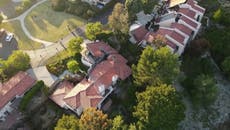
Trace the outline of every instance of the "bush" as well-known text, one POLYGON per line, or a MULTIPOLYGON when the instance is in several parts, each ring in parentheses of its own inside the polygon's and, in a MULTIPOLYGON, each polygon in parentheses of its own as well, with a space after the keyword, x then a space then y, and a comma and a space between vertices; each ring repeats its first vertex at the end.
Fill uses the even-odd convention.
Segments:
POLYGON ((222 16, 222 11, 219 7, 219 9, 215 11, 213 15, 213 19, 218 22, 219 22, 222 16))
POLYGON ((56 63, 46 65, 47 68, 49 72, 57 76, 60 75, 63 71, 64 73, 64 71, 67 67, 66 68, 65 60, 66 60, 69 58, 62 60, 55 62, 56 63))
POLYGON ((96 14, 100 14, 112 8, 118 1, 116 0, 114 0, 109 3, 102 9, 100 9, 93 5, 91 5, 87 3, 80 0, 71 1, 59 0, 51 0, 52 4, 52 6, 53 10, 58 11, 64 11, 68 13, 76 15, 85 19, 88 19, 92 17, 96 16, 96 14))
POLYGON ((64 0, 51 0, 52 6, 52 8, 56 11, 64 11, 66 7, 66 1, 64 0))
POLYGON ((203 74, 201 74, 194 77, 186 77, 186 79, 180 83, 182 84, 182 85, 185 89, 188 95, 189 96, 190 96, 192 102, 195 107, 199 107, 201 106, 205 107, 211 104, 215 101, 217 94, 217 89, 216 85, 215 80, 212 76, 203 74))
POLYGON ((34 95, 42 89, 40 88, 43 88, 45 86, 43 81, 38 81, 24 96, 21 101, 19 107, 20 110, 23 111, 25 110, 28 104, 34 95))
POLYGON ((29 8, 35 0, 23 0, 21 4, 15 7, 15 11, 19 14, 20 14, 25 10, 29 8))
POLYGON ((22 7, 26 8, 30 6, 32 2, 30 1, 32 0, 23 0, 21 6, 22 4, 22 7))
POLYGON ((21 14, 23 11, 23 7, 21 6, 17 6, 16 5, 15 10, 18 14, 21 14))
POLYGON ((229 56, 226 58, 225 59, 222 63, 221 66, 224 72, 228 77, 229 79, 230 73, 230 56, 229 56))
POLYGON ((75 60, 69 60, 67 63, 67 67, 70 72, 75 73, 79 72, 80 70, 79 63, 75 60))

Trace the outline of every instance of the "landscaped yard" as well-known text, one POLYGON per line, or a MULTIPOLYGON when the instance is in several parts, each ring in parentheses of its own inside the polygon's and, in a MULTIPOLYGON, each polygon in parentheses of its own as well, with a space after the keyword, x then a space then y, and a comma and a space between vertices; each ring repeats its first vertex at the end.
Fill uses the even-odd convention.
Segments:
POLYGON ((19 45, 18 44, 19 49, 26 50, 36 49, 41 47, 41 44, 39 43, 37 43, 31 40, 26 36, 21 27, 19 21, 15 21, 11 22, 5 23, 0 24, 0 28, 3 28, 8 31, 14 33, 19 45))
POLYGON ((86 21, 78 17, 62 12, 56 12, 52 10, 50 1, 48 1, 44 3, 33 9, 30 14, 26 17, 25 21, 27 29, 28 29, 33 36, 40 39, 54 42, 63 37, 69 33, 68 25, 71 30, 79 26, 82 26, 84 23, 86 21))

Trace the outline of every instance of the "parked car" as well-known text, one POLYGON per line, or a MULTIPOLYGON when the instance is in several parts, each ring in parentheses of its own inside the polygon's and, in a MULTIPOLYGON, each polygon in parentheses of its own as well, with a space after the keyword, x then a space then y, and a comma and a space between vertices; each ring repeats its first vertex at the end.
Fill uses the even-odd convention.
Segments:
POLYGON ((10 42, 12 39, 14 35, 11 33, 7 34, 7 35, 5 39, 5 41, 10 42))

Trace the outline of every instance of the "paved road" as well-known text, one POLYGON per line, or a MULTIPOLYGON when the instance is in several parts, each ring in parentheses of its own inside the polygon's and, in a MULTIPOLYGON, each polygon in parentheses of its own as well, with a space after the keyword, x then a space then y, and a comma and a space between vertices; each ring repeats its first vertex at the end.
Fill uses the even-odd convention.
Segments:
MULTIPOLYGON (((27 37, 32 40, 43 44, 44 46, 44 48, 35 50, 25 51, 30 57, 31 59, 31 66, 34 67, 44 65, 44 62, 51 57, 57 54, 57 52, 58 52, 66 48, 69 40, 76 36, 83 36, 84 38, 84 34, 85 26, 78 28, 65 37, 64 38, 60 38, 59 43, 56 43, 43 40, 33 37, 27 29, 25 25, 25 19, 26 17, 34 8, 48 0, 42 0, 38 2, 31 7, 22 14, 19 16, 11 19, 5 20, 2 21, 4 22, 8 22, 16 20, 19 20, 22 28, 27 37)), ((112 12, 112 8, 100 16, 96 17, 97 18, 92 19, 92 22, 99 21, 103 24, 106 24, 108 21, 108 17, 111 13, 112 12)), ((85 42, 87 41, 86 39, 85 42)))
MULTIPOLYGON (((84 37, 84 28, 85 28, 84 26, 75 30, 71 33, 65 37, 59 40, 58 43, 53 44, 49 46, 45 47, 41 49, 27 51, 23 51, 25 52, 30 56, 31 60, 31 64, 32 68, 35 67, 44 65, 46 60, 53 56, 57 54, 57 52, 64 50, 69 45, 67 45, 69 41, 70 40, 76 36, 79 36, 84 37)), ((88 40, 84 40, 84 42, 91 42, 88 40)))
POLYGON ((27 37, 36 42, 41 43, 45 46, 45 47, 53 44, 55 43, 43 40, 33 37, 27 29, 25 25, 25 18, 31 11, 32 10, 39 5, 47 1, 48 0, 42 0, 38 2, 32 6, 27 10, 23 13, 17 17, 11 19, 5 20, 3 20, 3 24, 5 22, 16 21, 14 20, 19 20, 22 28, 27 37))

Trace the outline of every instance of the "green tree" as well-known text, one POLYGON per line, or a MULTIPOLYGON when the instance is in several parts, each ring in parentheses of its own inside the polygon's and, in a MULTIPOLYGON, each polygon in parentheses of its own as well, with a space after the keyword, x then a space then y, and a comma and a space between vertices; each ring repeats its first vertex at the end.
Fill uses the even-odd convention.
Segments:
POLYGON ((56 11, 64 11, 66 6, 66 0, 51 0, 52 8, 56 11))
POLYGON ((122 116, 119 115, 115 117, 112 122, 112 126, 111 130, 127 130, 127 125, 125 125, 123 120, 122 116))
POLYGON ((174 54, 166 47, 162 47, 158 49, 154 50, 151 46, 147 46, 142 53, 137 65, 133 65, 132 70, 133 68, 133 74, 135 81, 136 84, 140 86, 153 85, 155 85, 163 83, 170 84, 174 81, 180 70, 179 69, 179 65, 178 56, 174 54))
POLYGON ((72 39, 71 39, 68 44, 68 50, 72 55, 76 55, 76 54, 81 52, 82 50, 81 44, 83 43, 83 38, 81 37, 77 37, 72 39))
POLYGON ((72 116, 64 115, 63 115, 61 119, 59 119, 57 123, 55 128, 53 129, 58 130, 79 130, 79 121, 75 116, 71 115, 72 116))
POLYGON ((117 33, 117 32, 128 33, 129 26, 128 25, 128 14, 126 10, 125 9, 124 5, 120 3, 117 3, 114 8, 112 13, 109 17, 108 22, 109 26, 117 33))
POLYGON ((128 130, 137 130, 136 124, 130 124, 128 130))
POLYGON ((218 22, 219 22, 222 16, 222 11, 219 7, 219 9, 215 11, 213 15, 213 19, 218 22))
POLYGON ((135 110, 132 115, 138 119, 137 125, 139 129, 154 130, 173 130, 177 129, 177 126, 180 121, 184 119, 185 114, 184 116, 185 107, 181 101, 180 97, 176 91, 172 86, 168 86, 164 84, 160 84, 162 85, 156 86, 147 87, 146 91, 145 91, 141 93, 137 93, 137 106, 135 106, 135 110))
POLYGON ((228 57, 226 57, 224 61, 222 63, 222 68, 225 73, 229 76, 230 76, 230 56, 228 57))
POLYGON ((90 40, 96 40, 96 35, 102 32, 102 24, 99 22, 95 22, 97 23, 89 23, 86 25, 86 29, 85 34, 86 32, 86 37, 90 40))
POLYGON ((155 5, 160 1, 158 0, 141 0, 144 12, 150 14, 148 13, 152 13, 153 10, 155 5))
POLYGON ((111 124, 111 120, 109 120, 107 114, 103 114, 103 112, 99 110, 97 110, 94 108, 89 108, 85 110, 82 115, 79 122, 80 128, 82 130, 105 130, 110 128, 111 124))
POLYGON ((217 89, 215 81, 211 76, 202 74, 198 76, 197 76, 195 80, 194 79, 194 83, 193 90, 192 88, 189 92, 192 98, 192 102, 194 103, 194 105, 202 106, 201 105, 205 106, 209 105, 215 101, 217 94, 217 89))
POLYGON ((141 0, 126 0, 125 4, 125 8, 126 8, 128 12, 129 20, 132 21, 136 18, 136 13, 137 13, 143 10, 142 4, 141 0))
POLYGON ((30 58, 27 54, 22 52, 23 51, 13 51, 13 52, 8 58, 5 62, 4 64, 4 68, 3 69, 5 74, 10 77, 11 76, 15 74, 19 71, 23 71, 29 68, 30 66, 30 58))
POLYGON ((191 56, 198 57, 204 54, 209 50, 210 46, 210 45, 209 41, 204 38, 200 38, 202 39, 198 39, 191 41, 191 42, 187 49, 186 50, 188 56, 193 57, 191 56))
POLYGON ((73 73, 76 73, 80 71, 79 63, 75 60, 70 60, 69 62, 68 60, 67 66, 68 70, 73 73))

